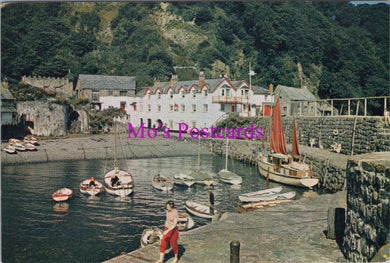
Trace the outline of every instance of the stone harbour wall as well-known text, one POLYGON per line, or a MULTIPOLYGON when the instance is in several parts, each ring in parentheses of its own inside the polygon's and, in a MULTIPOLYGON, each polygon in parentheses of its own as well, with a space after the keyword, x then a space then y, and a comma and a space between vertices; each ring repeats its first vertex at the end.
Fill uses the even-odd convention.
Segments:
MULTIPOLYGON (((300 145, 310 146, 310 139, 314 139, 314 147, 321 148, 330 148, 335 142, 341 144, 341 154, 351 155, 353 149, 353 154, 360 154, 372 152, 377 152, 390 151, 390 132, 384 126, 384 117, 340 116, 327 116, 325 117, 295 117, 296 124, 298 133, 298 137, 300 145)), ((235 128, 239 127, 246 128, 250 127, 250 123, 253 122, 255 128, 261 127, 266 135, 267 142, 269 141, 270 117, 250 118, 239 118, 238 120, 234 117, 230 117, 222 122, 222 127, 230 127, 235 128)), ((292 127, 293 117, 283 117, 282 119, 286 142, 291 144, 292 140, 292 127)), ((241 130, 241 137, 244 137, 244 133, 241 130)))
POLYGON ((357 156, 349 160, 347 166, 347 206, 346 225, 342 248, 344 254, 347 259, 354 262, 366 262, 371 260, 380 248, 384 245, 389 234, 390 218, 390 212, 389 208, 390 198, 390 152, 385 153, 374 153, 357 156))

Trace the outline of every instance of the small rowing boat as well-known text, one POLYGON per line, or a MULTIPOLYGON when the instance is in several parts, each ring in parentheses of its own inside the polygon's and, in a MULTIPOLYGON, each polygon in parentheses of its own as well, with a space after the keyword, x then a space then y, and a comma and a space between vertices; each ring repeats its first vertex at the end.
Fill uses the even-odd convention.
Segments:
POLYGON ((52 193, 52 198, 55 200, 53 201, 59 202, 66 201, 72 198, 73 194, 73 190, 69 188, 63 187, 65 188, 61 188, 52 193))
POLYGON ((280 185, 279 187, 271 188, 263 190, 241 194, 239 196, 240 201, 245 202, 250 202, 261 201, 261 199, 262 197, 276 194, 280 193, 282 191, 282 187, 280 185))
POLYGON ((25 139, 23 140, 25 143, 38 144, 38 139, 34 137, 31 135, 27 135, 23 138, 25 139))
POLYGON ((292 199, 284 199, 282 200, 277 200, 265 201, 248 203, 237 206, 237 211, 240 213, 242 213, 255 210, 256 209, 267 206, 276 206, 274 205, 279 204, 286 203, 292 201, 292 199))
POLYGON ((80 192, 84 194, 88 194, 92 196, 97 195, 103 192, 104 190, 103 184, 100 182, 93 179, 93 181, 95 184, 96 185, 91 184, 91 182, 92 178, 90 178, 82 181, 79 186, 80 192))
POLYGON ((177 185, 190 187, 195 184, 196 181, 195 181, 194 177, 191 176, 186 174, 178 173, 173 176, 173 180, 174 184, 178 184, 177 185))
POLYGON ((169 178, 165 176, 159 174, 155 176, 154 175, 152 182, 152 186, 157 189, 163 191, 169 191, 173 189, 173 181, 169 178))
POLYGON ((15 147, 11 145, 7 145, 6 147, 5 145, 4 151, 8 153, 9 154, 15 154, 16 152, 16 151, 15 147))
POLYGON ((216 210, 212 211, 210 206, 199 203, 192 201, 186 201, 185 203, 185 207, 188 212, 194 215, 199 217, 211 219, 214 217, 216 210))
POLYGON ((177 224, 179 230, 188 230, 194 227, 195 224, 193 220, 189 214, 185 212, 180 212, 179 210, 178 215, 179 213, 179 218, 177 224))

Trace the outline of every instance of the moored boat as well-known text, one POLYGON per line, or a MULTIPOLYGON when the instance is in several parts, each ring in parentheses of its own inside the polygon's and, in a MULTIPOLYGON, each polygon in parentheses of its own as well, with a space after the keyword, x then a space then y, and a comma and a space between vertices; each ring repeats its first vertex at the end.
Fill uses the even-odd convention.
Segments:
POLYGON ((292 199, 296 196, 296 192, 292 191, 290 192, 282 193, 270 194, 258 195, 250 196, 246 198, 241 198, 239 199, 243 202, 252 202, 267 201, 285 199, 292 199))
POLYGON ((9 141, 10 144, 17 143, 22 143, 22 141, 18 139, 12 138, 10 138, 9 141))
POLYGON ((173 189, 173 180, 168 177, 158 174, 159 175, 155 175, 152 180, 152 186, 157 189, 163 191, 169 191, 173 189))
POLYGON ((21 143, 12 143, 11 145, 18 151, 26 151, 26 147, 21 143))
POLYGON ((133 192, 134 182, 132 175, 128 171, 119 170, 117 160, 117 154, 116 131, 116 122, 114 118, 114 148, 115 152, 114 159, 114 169, 105 174, 104 179, 104 185, 105 189, 109 194, 116 195, 121 197, 125 197, 129 195, 133 192))
POLYGON ((195 184, 196 181, 195 181, 194 177, 191 176, 186 174, 178 173, 173 176, 173 182, 178 185, 190 187, 195 184))
MULTIPOLYGON (((271 188, 263 190, 256 191, 247 193, 240 194, 239 197, 240 201, 245 202, 251 202, 252 198, 255 198, 259 196, 265 196, 277 194, 281 192, 282 191, 282 187, 280 185, 279 187, 271 188)), ((256 200, 259 201, 261 200, 256 200)))
POLYGON ((37 151, 37 149, 35 145, 31 143, 25 143, 23 144, 26 149, 26 150, 31 151, 37 151))
POLYGON ((6 147, 5 145, 4 151, 8 153, 9 154, 13 154, 17 153, 15 147, 11 145, 7 145, 6 147))
POLYGON ((179 211, 178 214, 179 214, 179 218, 177 224, 177 228, 178 226, 179 230, 188 230, 194 227, 195 224, 193 219, 192 218, 188 213, 179 211))
POLYGON ((26 135, 23 140, 25 143, 38 144, 38 139, 34 137, 31 135, 26 135))
POLYGON ((208 174, 204 172, 197 170, 193 172, 189 175, 195 179, 195 183, 198 184, 204 184, 202 185, 210 186, 214 184, 214 179, 208 174))
POLYGON ((96 185, 90 184, 92 179, 90 178, 91 179, 86 179, 81 182, 79 186, 80 192, 84 194, 87 194, 92 196, 97 195, 103 192, 104 190, 103 184, 101 182, 94 180, 93 181, 95 184, 96 185))
POLYGON ((242 177, 233 172, 228 170, 228 156, 229 152, 228 141, 228 136, 226 136, 226 149, 225 153, 226 157, 225 162, 225 169, 221 169, 223 170, 219 171, 218 176, 221 181, 225 183, 233 184, 234 185, 238 185, 242 183, 242 177))
POLYGON ((188 212, 194 215, 199 217, 211 219, 214 217, 216 211, 215 208, 213 212, 210 207, 210 206, 199 203, 192 201, 186 201, 185 203, 185 207, 188 212))
MULTIPOLYGON (((148 228, 143 230, 140 241, 141 247, 143 247, 154 244, 158 242, 160 242, 163 237, 163 230, 160 229, 156 227, 151 227, 153 228, 148 228)), ((167 248, 165 251, 165 253, 169 253, 171 250, 171 245, 169 242, 167 248)))
POLYGON ((54 201, 61 202, 66 201, 72 198, 73 194, 73 190, 69 188, 64 187, 62 188, 61 188, 52 193, 52 197, 54 201))
POLYGON ((260 174, 268 180, 270 180, 294 186, 311 188, 318 184, 318 179, 313 177, 312 169, 309 165, 299 160, 300 155, 297 135, 295 123, 295 118, 293 121, 293 137, 292 156, 288 155, 286 145, 283 129, 280 106, 280 100, 279 97, 275 106, 272 110, 270 138, 270 153, 267 155, 259 154, 257 163, 260 174), (298 161, 294 160, 298 158, 298 161))
POLYGON ((255 210, 266 206, 274 206, 278 204, 286 203, 292 201, 292 199, 283 199, 281 200, 276 200, 264 201, 247 203, 237 206, 237 211, 241 213, 242 213, 255 210))

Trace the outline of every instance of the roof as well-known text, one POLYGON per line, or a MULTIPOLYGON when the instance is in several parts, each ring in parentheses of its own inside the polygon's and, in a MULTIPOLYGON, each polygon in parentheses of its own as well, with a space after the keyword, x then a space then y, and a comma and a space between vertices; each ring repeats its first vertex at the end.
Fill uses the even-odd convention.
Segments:
POLYGON ((316 99, 314 95, 306 88, 297 88, 289 87, 281 85, 278 85, 275 90, 275 93, 278 94, 282 93, 287 96, 290 100, 297 101, 316 101, 316 99))
POLYGON ((15 100, 15 99, 11 92, 2 85, 1 88, 1 99, 4 100, 15 100))
MULTIPOLYGON (((155 82, 153 86, 149 88, 153 93, 155 93, 157 89, 161 89, 162 93, 167 93, 167 92, 169 88, 173 89, 173 93, 178 93, 180 88, 183 87, 188 91, 193 85, 197 90, 199 92, 200 92, 199 85, 199 80, 197 79, 195 80, 178 81, 172 84, 169 82, 155 82)), ((218 86, 224 79, 225 78, 220 78, 216 79, 205 79, 205 84, 211 90, 212 90, 218 86)))
POLYGON ((89 75, 79 74, 79 80, 81 84, 81 89, 94 89, 101 90, 105 89, 105 90, 109 89, 118 90, 136 90, 136 81, 135 77, 121 76, 94 75, 89 75))
POLYGON ((256 86, 252 85, 253 91, 254 89, 254 94, 268 94, 266 95, 270 94, 269 90, 265 88, 258 86, 256 86))

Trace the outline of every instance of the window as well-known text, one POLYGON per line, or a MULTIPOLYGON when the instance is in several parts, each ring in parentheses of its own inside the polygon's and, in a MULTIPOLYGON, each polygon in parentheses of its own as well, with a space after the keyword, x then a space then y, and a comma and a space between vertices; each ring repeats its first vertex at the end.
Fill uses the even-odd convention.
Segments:
POLYGON ((98 101, 99 99, 99 91, 92 91, 92 101, 98 101))
POLYGON ((225 96, 225 89, 220 90, 222 91, 221 96, 225 96))
POLYGON ((203 112, 208 112, 208 104, 203 104, 203 112))
POLYGON ((161 105, 157 105, 157 112, 161 112, 161 105))
POLYGON ((174 110, 174 105, 170 104, 169 107, 169 112, 175 111, 174 110))
POLYGON ((170 90, 168 94, 170 99, 173 99, 173 92, 171 91, 170 90))
POLYGON ((127 91, 120 91, 120 96, 126 96, 127 95, 127 91))
POLYGON ((190 122, 192 123, 192 127, 196 127, 196 121, 195 121, 190 122))
POLYGON ((113 91, 111 90, 108 91, 108 96, 113 96, 113 91))
POLYGON ((151 112, 152 110, 152 108, 150 104, 148 104, 148 112, 151 112))
POLYGON ((147 94, 147 99, 150 100, 151 99, 151 95, 150 90, 147 94))
POLYGON ((185 105, 183 104, 181 104, 180 110, 181 112, 185 112, 185 105))
POLYGON ((161 92, 157 92, 157 99, 161 99, 161 92))
POLYGON ((225 111, 225 104, 221 104, 221 111, 225 111))
POLYGON ((196 90, 194 89, 192 90, 191 91, 192 98, 196 98, 196 90))
POLYGON ((205 89, 203 89, 203 94, 206 98, 208 95, 208 91, 205 87, 205 89))
POLYGON ((185 98, 185 91, 183 90, 180 91, 181 98, 185 98))
POLYGON ((120 104, 120 108, 125 111, 126 109, 125 108, 126 102, 125 101, 121 101, 120 104))
POLYGON ((268 95, 265 95, 264 98, 266 100, 268 100, 268 95))
POLYGON ((196 112, 196 104, 192 104, 192 112, 196 112))

